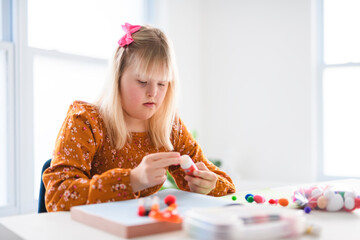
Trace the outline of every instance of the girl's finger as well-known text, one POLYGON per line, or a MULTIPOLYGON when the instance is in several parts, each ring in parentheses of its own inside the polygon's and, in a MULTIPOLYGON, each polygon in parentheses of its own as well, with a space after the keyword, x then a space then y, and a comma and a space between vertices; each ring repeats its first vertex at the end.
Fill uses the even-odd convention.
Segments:
POLYGON ((215 179, 216 175, 217 174, 215 174, 209 170, 203 162, 197 162, 196 165, 198 169, 193 172, 193 175, 199 177, 212 181, 215 179))
POLYGON ((199 178, 200 178, 210 181, 217 181, 217 175, 214 173, 210 171, 206 171, 196 170, 193 172, 193 175, 199 178))
POLYGON ((165 158, 175 158, 180 157, 180 153, 178 152, 161 152, 159 153, 153 153, 146 156, 147 157, 150 159, 154 160, 155 161, 161 160, 165 158))
POLYGON ((165 175, 161 176, 159 176, 154 178, 154 183, 157 184, 161 184, 165 182, 167 178, 167 176, 165 175))
POLYGON ((187 176, 184 178, 187 182, 188 180, 188 183, 201 188, 213 188, 214 182, 209 181, 201 178, 195 177, 187 176))
POLYGON ((203 162, 196 162, 195 164, 199 170, 208 170, 209 172, 209 170, 203 162))
POLYGON ((206 188, 205 188, 194 185, 189 184, 189 188, 190 188, 192 192, 200 193, 205 194, 209 193, 211 190, 212 189, 206 188))
POLYGON ((180 163, 180 157, 177 157, 173 158, 164 158, 160 160, 157 160, 152 163, 153 164, 152 167, 155 168, 164 168, 168 167, 172 165, 179 165, 180 163))
POLYGON ((154 177, 161 177, 165 175, 166 175, 166 169, 162 168, 159 168, 154 170, 149 174, 153 174, 154 177))

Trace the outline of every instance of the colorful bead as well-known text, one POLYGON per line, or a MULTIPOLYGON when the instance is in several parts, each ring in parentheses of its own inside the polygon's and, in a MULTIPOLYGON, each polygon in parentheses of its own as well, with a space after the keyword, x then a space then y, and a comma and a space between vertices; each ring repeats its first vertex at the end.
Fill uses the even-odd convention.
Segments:
POLYGON ((356 208, 360 208, 360 197, 357 197, 355 200, 355 206, 356 208))
POLYGON ((280 205, 285 207, 288 206, 289 202, 288 199, 284 198, 280 198, 278 201, 278 202, 280 205))
POLYGON ((176 197, 173 195, 170 194, 168 195, 164 198, 164 203, 168 206, 169 206, 174 203, 176 202, 176 197))
POLYGON ((145 208, 144 206, 139 206, 138 209, 138 215, 141 216, 145 216, 145 211, 146 213, 145 208))
POLYGON ((268 204, 276 204, 278 202, 276 200, 272 199, 271 198, 268 202, 270 203, 268 204))
POLYGON ((355 200, 356 199, 352 198, 348 197, 350 198, 346 198, 344 202, 344 206, 346 209, 351 211, 355 209, 355 200))
POLYGON ((332 212, 338 211, 342 209, 344 205, 344 202, 342 196, 339 194, 335 194, 331 197, 333 198, 327 198, 328 201, 327 205, 326 210, 332 212))
POLYGON ((249 196, 245 199, 250 203, 252 203, 254 200, 253 196, 249 196))
POLYGON ((264 203, 266 201, 264 197, 260 195, 255 195, 253 198, 256 203, 261 204, 259 203, 264 203))
POLYGON ((310 213, 312 209, 310 208, 312 207, 307 206, 304 208, 304 212, 308 214, 310 213))
POLYGON ((301 188, 295 191, 292 197, 294 203, 299 207, 304 208, 305 212, 309 212, 314 209, 321 209, 327 211, 334 212, 344 210, 349 212, 354 210, 360 207, 360 199, 353 190, 347 191, 339 191, 335 188, 330 186, 318 186, 316 187, 312 187, 308 189, 301 188))
POLYGON ((318 208, 323 209, 325 209, 327 205, 327 201, 326 197, 322 196, 320 196, 317 200, 317 204, 318 208))
POLYGON ((244 197, 246 198, 244 199, 248 201, 248 197, 251 197, 249 196, 253 197, 255 195, 251 194, 248 194, 244 197))

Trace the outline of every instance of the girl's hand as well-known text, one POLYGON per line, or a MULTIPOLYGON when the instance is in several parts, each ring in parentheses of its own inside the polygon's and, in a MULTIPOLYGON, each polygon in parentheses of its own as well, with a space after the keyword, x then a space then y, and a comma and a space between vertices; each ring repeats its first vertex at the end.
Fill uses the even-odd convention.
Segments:
POLYGON ((184 179, 187 181, 191 192, 194 192, 204 194, 208 194, 211 190, 215 188, 217 180, 217 175, 209 170, 205 165, 205 164, 201 162, 197 162, 196 165, 198 169, 193 172, 194 177, 186 175, 184 179))
POLYGON ((150 154, 144 157, 139 165, 135 168, 131 170, 130 179, 132 187, 134 192, 137 192, 150 187, 160 184, 164 183, 167 178, 166 173, 166 169, 168 166, 180 164, 180 154, 177 152, 162 152, 160 153, 156 153, 150 154))

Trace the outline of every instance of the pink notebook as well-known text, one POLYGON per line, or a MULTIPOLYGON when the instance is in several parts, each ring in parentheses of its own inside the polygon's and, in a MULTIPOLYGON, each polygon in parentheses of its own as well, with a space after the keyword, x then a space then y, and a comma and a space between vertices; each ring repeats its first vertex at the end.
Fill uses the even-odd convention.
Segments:
MULTIPOLYGON (((144 217, 138 216, 138 199, 124 201, 77 206, 71 208, 71 217, 72 219, 88 225, 105 231, 124 238, 130 238, 178 230, 182 230, 182 223, 176 223, 160 222, 148 217, 144 217)), ((175 189, 167 189, 150 196, 150 198, 156 195, 160 198, 160 210, 165 209, 166 206, 163 200, 169 194, 176 196, 176 201, 179 213, 184 218, 186 211, 187 211, 193 208, 214 207, 227 205, 232 203, 229 199, 225 199, 199 194, 187 192, 175 189)))

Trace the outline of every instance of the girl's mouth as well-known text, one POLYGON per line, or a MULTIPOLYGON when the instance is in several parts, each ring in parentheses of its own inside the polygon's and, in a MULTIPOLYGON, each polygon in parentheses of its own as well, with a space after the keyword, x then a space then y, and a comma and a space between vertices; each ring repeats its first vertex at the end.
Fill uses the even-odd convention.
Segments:
POLYGON ((146 103, 142 104, 147 107, 151 108, 155 106, 155 103, 151 102, 146 103))

